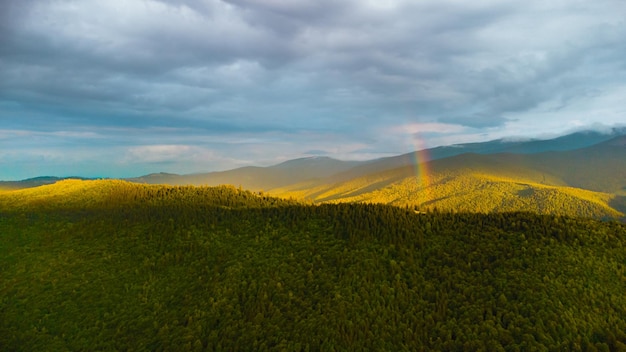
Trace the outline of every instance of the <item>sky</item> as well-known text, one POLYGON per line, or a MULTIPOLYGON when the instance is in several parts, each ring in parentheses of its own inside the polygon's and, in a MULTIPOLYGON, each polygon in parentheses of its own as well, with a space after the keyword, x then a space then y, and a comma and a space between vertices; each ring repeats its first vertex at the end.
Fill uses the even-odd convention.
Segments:
POLYGON ((300 157, 325 156, 346 160, 363 160, 395 155, 429 147, 502 138, 549 137, 587 128, 604 129, 626 122, 626 0, 408 0, 51 0, 0 0, 0 180, 15 180, 38 176, 133 177, 155 172, 190 173, 224 170, 249 165, 265 166, 300 157))

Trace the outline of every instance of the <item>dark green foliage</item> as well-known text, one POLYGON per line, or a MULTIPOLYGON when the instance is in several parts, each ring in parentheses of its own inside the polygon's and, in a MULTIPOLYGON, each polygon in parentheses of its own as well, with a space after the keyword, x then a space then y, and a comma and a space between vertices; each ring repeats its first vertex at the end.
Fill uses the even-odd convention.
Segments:
POLYGON ((295 350, 563 350, 625 350, 626 339, 626 227, 619 223, 521 213, 481 214, 417 213, 410 209, 379 205, 351 204, 310 206, 264 197, 232 188, 154 187, 118 183, 104 201, 80 207, 78 203, 55 207, 30 204, 15 211, 6 204, 0 210, 0 350, 295 350))

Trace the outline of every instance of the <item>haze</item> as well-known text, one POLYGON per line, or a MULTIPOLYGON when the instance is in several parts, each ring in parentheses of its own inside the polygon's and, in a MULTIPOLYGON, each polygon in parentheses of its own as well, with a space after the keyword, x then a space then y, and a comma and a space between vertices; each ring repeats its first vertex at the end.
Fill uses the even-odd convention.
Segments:
POLYGON ((509 137, 553 136, 585 128, 604 129, 624 123, 626 104, 626 26, 624 1, 384 1, 304 1, 246 0, 42 1, 0 1, 0 179, 7 180, 46 175, 100 177, 128 177, 154 172, 192 173, 227 169, 245 165, 268 165, 303 156, 324 155, 347 160, 360 160, 399 154, 428 147, 509 137))

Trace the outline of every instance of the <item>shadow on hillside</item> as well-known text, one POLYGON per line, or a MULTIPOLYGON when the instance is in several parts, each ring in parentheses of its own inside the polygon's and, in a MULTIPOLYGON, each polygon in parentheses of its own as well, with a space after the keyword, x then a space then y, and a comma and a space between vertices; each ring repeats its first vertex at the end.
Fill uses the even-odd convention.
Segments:
POLYGON ((377 190, 383 189, 388 186, 402 179, 404 177, 394 177, 385 179, 368 185, 344 192, 338 192, 320 199, 316 199, 318 195, 320 195, 328 191, 326 190, 322 191, 322 193, 318 192, 319 193, 313 195, 314 199, 318 202, 322 202, 345 198, 355 197, 364 194, 373 192, 377 190))
POLYGON ((528 187, 528 188, 518 191, 517 194, 520 197, 531 197, 534 195, 535 191, 533 188, 528 187))
POLYGON ((614 198, 609 201, 609 206, 621 212, 626 214, 626 196, 615 196, 614 198))
POLYGON ((442 197, 427 201, 421 204, 422 207, 427 207, 436 203, 443 200, 451 198, 451 196, 446 196, 442 197))

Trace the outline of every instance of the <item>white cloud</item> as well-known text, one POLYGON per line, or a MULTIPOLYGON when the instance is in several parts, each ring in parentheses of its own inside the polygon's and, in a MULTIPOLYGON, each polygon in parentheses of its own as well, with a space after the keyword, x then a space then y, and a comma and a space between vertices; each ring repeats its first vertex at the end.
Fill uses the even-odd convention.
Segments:
POLYGON ((453 133, 459 133, 467 130, 467 128, 463 126, 456 124, 451 124, 432 122, 425 122, 421 123, 418 122, 414 123, 410 123, 394 126, 389 130, 393 133, 417 134, 428 133, 448 134, 453 133))
POLYGON ((336 157, 360 158, 367 154, 405 152, 415 144, 415 133, 426 146, 486 139, 564 131, 579 125, 602 123, 608 125, 624 122, 626 87, 624 0, 493 1, 448 0, 400 1, 149 0, 139 1, 110 0, 68 1, 16 1, 2 3, 0 42, 0 139, 4 155, 57 148, 67 155, 76 155, 77 149, 93 152, 104 166, 124 163, 129 170, 172 167, 169 171, 226 168, 244 163, 263 164, 311 150, 323 150, 336 157))
POLYGON ((125 163, 170 163, 193 162, 202 162, 207 163, 215 158, 215 153, 209 150, 200 147, 185 145, 143 145, 128 148, 127 153, 124 159, 125 163))

